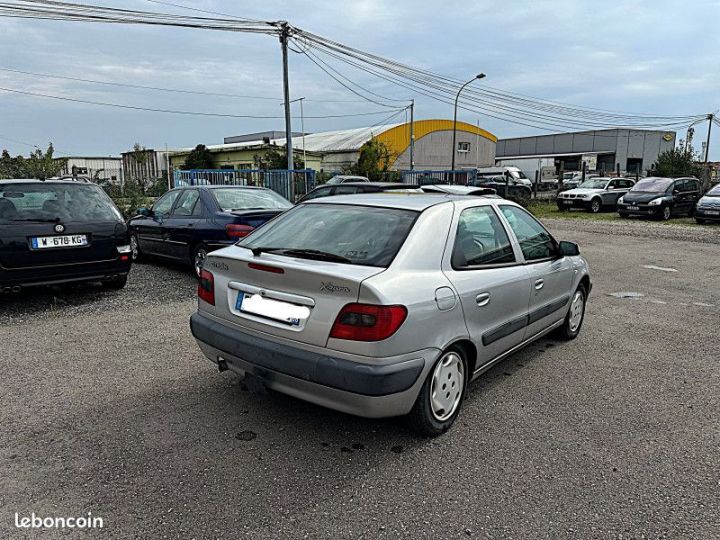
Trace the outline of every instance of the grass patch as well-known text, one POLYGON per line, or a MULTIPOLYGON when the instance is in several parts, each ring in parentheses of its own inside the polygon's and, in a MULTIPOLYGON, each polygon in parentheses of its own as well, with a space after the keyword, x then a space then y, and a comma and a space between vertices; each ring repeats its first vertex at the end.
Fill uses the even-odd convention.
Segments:
POLYGON ((580 209, 573 209, 564 211, 560 211, 555 202, 534 200, 527 207, 530 212, 540 219, 549 218, 573 220, 577 219, 581 220, 602 221, 652 221, 653 223, 668 224, 677 224, 698 226, 694 219, 686 217, 680 218, 673 218, 667 221, 655 220, 648 218, 638 218, 622 219, 615 211, 604 211, 596 214, 580 209))

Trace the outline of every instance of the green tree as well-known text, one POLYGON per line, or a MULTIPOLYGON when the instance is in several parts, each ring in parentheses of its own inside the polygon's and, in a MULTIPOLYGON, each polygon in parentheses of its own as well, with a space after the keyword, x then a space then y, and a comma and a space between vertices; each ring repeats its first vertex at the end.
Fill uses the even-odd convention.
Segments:
POLYGON ((366 143, 361 147, 357 164, 351 167, 353 173, 365 176, 372 181, 381 181, 388 171, 391 164, 396 158, 396 156, 385 143, 372 136, 371 140, 366 143))
POLYGON ((22 178, 28 176, 25 174, 26 168, 25 163, 25 159, 21 156, 12 157, 7 150, 3 150, 0 156, 0 179, 22 178))
POLYGON ((28 177, 40 179, 44 179, 58 175, 67 164, 67 158, 57 159, 53 158, 54 148, 51 142, 46 152, 38 148, 30 154, 29 158, 25 162, 26 173, 28 177))
POLYGON ((202 169, 212 169, 214 166, 212 155, 205 145, 199 143, 187 156, 183 165, 181 168, 185 170, 202 169))
MULTIPOLYGON (((265 170, 283 170, 287 169, 287 152, 282 152, 272 147, 263 154, 255 154, 253 160, 257 168, 265 170)), ((300 169, 304 169, 305 165, 302 159, 301 159, 296 156, 294 158, 294 167, 296 170, 300 169)))
POLYGON ((658 154, 657 160, 653 165, 650 171, 651 174, 656 176, 671 177, 694 176, 701 178, 703 171, 698 162, 698 157, 691 145, 686 149, 681 139, 679 147, 658 154))

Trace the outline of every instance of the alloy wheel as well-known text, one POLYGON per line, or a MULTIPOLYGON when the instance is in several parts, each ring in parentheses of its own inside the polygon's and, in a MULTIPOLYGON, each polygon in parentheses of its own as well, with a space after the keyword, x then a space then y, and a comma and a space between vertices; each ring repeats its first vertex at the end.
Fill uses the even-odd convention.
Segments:
POLYGON ((455 351, 449 351, 438 362, 433 372, 430 393, 430 403, 432 413, 436 420, 442 422, 450 418, 458 408, 462 396, 465 383, 465 369, 463 361, 455 351))
POLYGON ((668 205, 663 208, 663 212, 662 216, 664 220, 669 220, 671 216, 671 209, 668 205))
POLYGON ((130 238, 130 242, 131 256, 132 260, 135 261, 139 258, 139 249, 137 237, 133 234, 130 238))
POLYGON ((574 294, 570 309, 570 314, 568 322, 569 330, 574 333, 578 330, 582 321, 584 314, 585 303, 584 300, 584 295, 582 291, 578 290, 574 294))
POLYGON ((206 248, 201 247, 196 250, 194 260, 194 268, 196 274, 199 278, 204 265, 208 255, 206 248))
POLYGON ((597 213, 600 211, 601 207, 600 201, 596 199, 594 199, 591 203, 591 210, 593 213, 597 213))

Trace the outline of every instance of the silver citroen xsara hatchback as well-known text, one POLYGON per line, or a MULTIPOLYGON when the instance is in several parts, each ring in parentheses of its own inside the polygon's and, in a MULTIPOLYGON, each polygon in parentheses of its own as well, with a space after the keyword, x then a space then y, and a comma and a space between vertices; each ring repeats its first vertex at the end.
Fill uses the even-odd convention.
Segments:
POLYGON ((441 435, 456 419, 469 382, 516 350, 552 331, 565 340, 574 339, 580 331, 591 286, 587 263, 579 254, 577 244, 557 241, 525 208, 501 198, 422 194, 369 194, 315 199, 292 208, 234 245, 209 254, 198 285, 198 311, 190 318, 191 329, 203 353, 223 370, 230 369, 278 391, 336 410, 367 417, 407 416, 417 431, 427 435, 441 435))

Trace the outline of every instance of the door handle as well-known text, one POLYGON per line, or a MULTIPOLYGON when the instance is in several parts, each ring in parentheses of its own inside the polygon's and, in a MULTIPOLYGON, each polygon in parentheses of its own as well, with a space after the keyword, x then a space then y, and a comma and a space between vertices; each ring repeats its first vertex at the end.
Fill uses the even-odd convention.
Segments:
POLYGON ((485 292, 477 295, 475 300, 478 306, 479 307, 483 307, 487 305, 490 301, 490 294, 489 292, 485 292))
POLYGON ((534 284, 535 289, 538 290, 542 289, 544 286, 544 280, 542 279, 537 279, 534 284))

